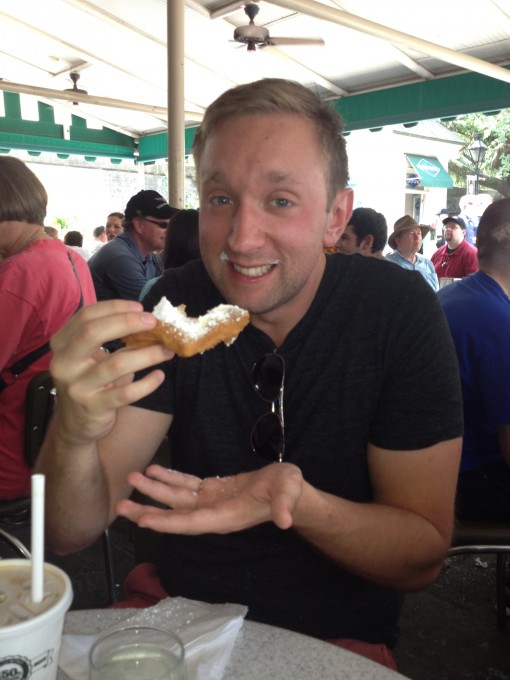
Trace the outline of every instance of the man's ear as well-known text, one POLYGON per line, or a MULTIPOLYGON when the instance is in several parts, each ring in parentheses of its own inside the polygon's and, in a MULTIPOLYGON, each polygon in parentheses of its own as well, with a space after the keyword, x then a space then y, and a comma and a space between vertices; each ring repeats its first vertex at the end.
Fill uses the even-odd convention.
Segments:
POLYGON ((323 245, 326 247, 334 246, 337 242, 345 228, 351 215, 353 206, 353 190, 348 188, 338 192, 334 200, 328 216, 328 221, 323 238, 323 245))
POLYGON ((372 234, 367 234, 362 240, 359 246, 362 252, 367 255, 371 255, 373 246, 374 238, 372 234))
POLYGON ((132 219, 132 228, 135 233, 140 234, 141 234, 143 230, 142 219, 136 217, 132 219))

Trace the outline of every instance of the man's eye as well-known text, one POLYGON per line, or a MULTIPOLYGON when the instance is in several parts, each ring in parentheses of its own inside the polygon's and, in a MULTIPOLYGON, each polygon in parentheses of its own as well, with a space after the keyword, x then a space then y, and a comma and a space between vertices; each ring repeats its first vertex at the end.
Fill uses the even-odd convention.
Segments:
POLYGON ((216 196, 211 199, 211 203, 215 204, 216 205, 228 205, 232 204, 232 203, 231 199, 227 196, 216 196))
POLYGON ((275 207, 282 208, 290 207, 292 204, 290 200, 285 198, 276 198, 271 201, 271 202, 275 207))

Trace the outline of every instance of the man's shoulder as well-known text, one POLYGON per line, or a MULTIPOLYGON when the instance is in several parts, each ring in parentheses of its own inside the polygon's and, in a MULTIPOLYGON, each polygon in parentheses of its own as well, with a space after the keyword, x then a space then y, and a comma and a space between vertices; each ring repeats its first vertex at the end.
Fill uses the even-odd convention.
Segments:
POLYGON ((432 261, 430 258, 420 253, 416 253, 417 263, 418 264, 422 267, 429 269, 434 269, 432 261))
POLYGON ((88 261, 89 267, 93 268, 120 257, 132 257, 132 253, 128 243, 119 236, 105 244, 100 249, 96 251, 88 261))
POLYGON ((477 256, 477 249, 475 246, 465 239, 462 242, 459 247, 460 248, 466 253, 477 256))
POLYGON ((384 260, 397 266, 401 268, 406 268, 411 269, 412 265, 402 256, 398 250, 395 250, 385 255, 384 260))

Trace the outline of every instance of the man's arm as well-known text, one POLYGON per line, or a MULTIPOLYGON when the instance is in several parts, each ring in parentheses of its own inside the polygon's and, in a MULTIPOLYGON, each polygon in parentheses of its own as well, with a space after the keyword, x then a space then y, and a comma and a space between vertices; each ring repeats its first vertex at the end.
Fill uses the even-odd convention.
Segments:
POLYGON ((129 474, 129 480, 139 491, 173 508, 169 510, 141 506, 129 501, 118 503, 118 512, 144 527, 164 532, 189 534, 228 533, 271 521, 284 530, 292 528, 323 553, 347 569, 367 579, 389 587, 412 590, 424 587, 436 577, 451 540, 455 491, 461 451, 461 439, 457 438, 417 451, 387 451, 369 445, 368 456, 375 501, 368 503, 356 503, 318 490, 305 481, 297 467, 289 463, 273 464, 254 472, 221 479, 201 480, 153 466, 147 470, 148 477, 138 473, 129 474))
POLYGON ((461 442, 460 437, 419 451, 387 451, 369 445, 368 454, 370 472, 374 493, 374 502, 365 504, 354 503, 340 499, 339 504, 335 499, 310 488, 311 500, 304 495, 294 514, 294 526, 317 547, 349 570, 382 585, 409 590, 422 589, 436 578, 451 541, 453 524, 455 491, 460 460, 461 442))
POLYGON ((97 442, 85 445, 72 444, 63 434, 58 412, 52 423, 37 465, 38 471, 46 475, 48 494, 46 513, 47 544, 54 552, 64 554, 82 549, 93 542, 116 517, 115 506, 118 501, 129 496, 133 489, 126 481, 129 473, 135 470, 142 470, 149 464, 171 423, 170 417, 157 412, 127 406, 118 411, 115 425, 108 435, 97 442))
POLYGON ((133 383, 133 372, 158 364, 174 355, 161 346, 135 350, 121 350, 109 355, 100 349, 103 343, 126 334, 153 327, 156 322, 153 316, 143 312, 140 303, 118 300, 88 306, 75 316, 51 341, 53 355, 51 370, 57 389, 57 408, 35 468, 47 476, 47 538, 49 546, 57 552, 68 552, 82 548, 96 539, 114 517, 114 508, 119 499, 128 495, 131 488, 126 481, 127 473, 134 469, 142 469, 151 459, 170 424, 170 417, 128 406, 155 390, 162 383, 163 373, 158 369, 133 383))

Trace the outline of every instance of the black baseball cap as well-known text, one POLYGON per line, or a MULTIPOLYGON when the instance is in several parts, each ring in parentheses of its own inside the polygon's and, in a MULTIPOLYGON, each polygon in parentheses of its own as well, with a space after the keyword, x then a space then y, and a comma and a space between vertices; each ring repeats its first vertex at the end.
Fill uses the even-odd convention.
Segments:
POLYGON ((126 206, 125 213, 125 220, 131 220, 137 217, 149 217, 166 220, 170 219, 174 214, 178 212, 178 209, 171 207, 163 197, 157 192, 153 190, 142 190, 130 198, 126 206))

